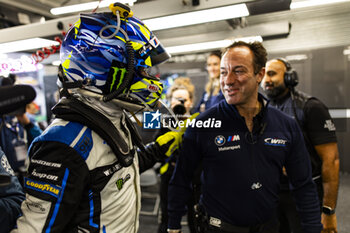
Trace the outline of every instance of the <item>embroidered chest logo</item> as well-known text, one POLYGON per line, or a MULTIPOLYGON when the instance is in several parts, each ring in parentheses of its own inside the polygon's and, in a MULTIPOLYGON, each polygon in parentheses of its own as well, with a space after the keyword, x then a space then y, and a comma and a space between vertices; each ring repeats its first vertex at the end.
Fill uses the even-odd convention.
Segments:
POLYGON ((131 178, 130 174, 127 174, 125 178, 121 178, 116 181, 116 185, 119 191, 120 190, 121 190, 126 182, 131 178))
POLYGON ((333 120, 326 120, 324 126, 324 128, 326 128, 330 131, 335 131, 336 129, 336 128, 333 122, 331 121, 333 120))
POLYGON ((262 187, 262 184, 258 182, 257 183, 253 183, 251 187, 252 190, 259 189, 262 187))
POLYGON ((229 136, 227 140, 227 142, 241 141, 240 140, 240 136, 238 135, 232 135, 234 136, 229 136))
POLYGON ((225 144, 226 140, 224 136, 220 135, 219 135, 215 137, 214 141, 217 146, 221 146, 225 144))
POLYGON ((270 138, 266 138, 264 139, 265 145, 274 146, 278 146, 285 147, 286 145, 287 140, 282 139, 270 138))

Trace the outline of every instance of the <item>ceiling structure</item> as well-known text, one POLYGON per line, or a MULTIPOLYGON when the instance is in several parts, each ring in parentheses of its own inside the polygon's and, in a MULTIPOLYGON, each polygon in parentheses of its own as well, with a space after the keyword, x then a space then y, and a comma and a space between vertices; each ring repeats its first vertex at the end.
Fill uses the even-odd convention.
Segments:
MULTIPOLYGON (((350 18, 350 2, 302 9, 289 10, 290 0, 139 0, 131 7, 138 18, 144 19, 200 10, 242 3, 246 3, 250 13, 247 17, 219 21, 156 31, 154 32, 165 47, 235 38, 248 36, 261 35, 267 48, 273 50, 295 50, 302 49, 301 45, 305 47, 329 46, 333 41, 338 45, 347 43, 350 33, 347 24, 350 18), (338 28, 332 26, 338 22, 343 29, 340 33, 338 28), (330 34, 338 36, 335 40, 330 34), (324 28, 323 23, 329 26, 324 28)), ((86 0, 0 0, 0 28, 0 43, 23 39, 36 37, 51 38, 63 31, 56 26, 61 22, 64 31, 68 30, 68 25, 77 21, 77 13, 57 16, 50 14, 50 8, 92 1, 86 0)), ((105 11, 109 9, 105 8, 97 11, 105 11)), ((303 0, 292 0, 296 2, 303 0)))
MULTIPOLYGON (((49 0, 0 0, 0 13, 2 16, 2 21, 3 29, 0 30, 0 43, 36 37, 47 37, 59 35, 61 31, 57 26, 60 21, 63 26, 63 30, 67 30, 69 24, 74 23, 77 19, 78 13, 55 16, 50 13, 51 8, 69 4, 91 2, 87 0, 57 0, 53 1, 49 0)), ((139 0, 131 7, 135 15, 143 20, 158 17, 213 8, 242 3, 246 3, 251 15, 255 15, 264 13, 289 9, 290 0, 197 0, 199 5, 193 5, 196 0, 139 0)), ((192 43, 201 42, 208 40, 216 40, 228 38, 234 36, 232 32, 247 26, 245 18, 238 18, 213 22, 178 28, 160 30, 155 33, 165 46, 171 46, 185 44, 191 41, 192 43)), ((104 8, 97 11, 105 11, 109 9, 104 8)))

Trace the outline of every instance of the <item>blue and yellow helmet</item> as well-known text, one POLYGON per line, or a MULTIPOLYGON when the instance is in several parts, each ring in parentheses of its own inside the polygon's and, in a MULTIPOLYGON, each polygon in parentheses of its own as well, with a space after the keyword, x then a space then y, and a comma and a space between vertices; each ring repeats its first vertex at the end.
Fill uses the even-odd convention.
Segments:
POLYGON ((116 2, 109 7, 113 12, 103 13, 81 14, 79 19, 69 30, 61 46, 60 55, 62 70, 64 77, 64 86, 79 87, 102 95, 104 100, 108 101, 114 98, 127 100, 152 107, 154 107, 161 95, 163 87, 160 80, 145 73, 145 69, 159 64, 166 61, 170 57, 156 37, 147 27, 142 21, 133 16, 132 11, 126 6, 116 2))

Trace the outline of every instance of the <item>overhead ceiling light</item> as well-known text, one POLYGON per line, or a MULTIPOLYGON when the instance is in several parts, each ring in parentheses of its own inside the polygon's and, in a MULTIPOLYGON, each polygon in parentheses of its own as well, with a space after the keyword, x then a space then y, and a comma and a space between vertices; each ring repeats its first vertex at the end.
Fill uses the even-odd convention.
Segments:
POLYGON ((0 60, 3 59, 7 59, 8 57, 8 55, 6 54, 0 53, 0 60))
POLYGON ((348 46, 348 48, 343 50, 343 55, 350 55, 350 46, 348 46))
POLYGON ((256 36, 252 37, 249 37, 237 38, 230 40, 231 39, 215 41, 207 42, 192 44, 182 45, 178 46, 166 47, 166 51, 172 54, 186 53, 189 52, 202 51, 216 49, 224 48, 230 45, 235 41, 241 41, 250 42, 257 41, 262 42, 263 40, 261 36, 256 36))
POLYGON ((308 7, 322 5, 337 3, 346 2, 350 1, 348 0, 304 0, 306 1, 293 2, 291 3, 290 8, 293 9, 308 7))
MULTIPOLYGON (((56 15, 64 14, 69 13, 85 11, 95 9, 98 5, 99 7, 100 8, 107 7, 111 4, 116 2, 116 0, 105 0, 100 2, 98 1, 91 2, 85 3, 72 5, 60 7, 53 8, 50 10, 51 14, 56 15)), ((132 4, 138 0, 119 0, 118 2, 125 4, 129 4, 130 6, 134 5, 132 4)))
POLYGON ((191 12, 155 18, 151 19, 143 20, 146 25, 152 30, 158 30, 171 28, 192 25, 216 21, 248 16, 249 12, 245 4, 237 4, 228 6, 191 12))
POLYGON ((350 109, 329 109, 329 112, 332 118, 350 118, 350 109))
POLYGON ((40 48, 48 47, 54 45, 58 46, 60 44, 56 41, 39 38, 30 38, 32 39, 28 39, 11 42, 4 43, 0 44, 0 49, 1 53, 8 53, 22 51, 40 48))
POLYGON ((305 54, 296 54, 294 55, 289 55, 285 57, 286 60, 291 61, 300 61, 308 59, 308 56, 305 54))

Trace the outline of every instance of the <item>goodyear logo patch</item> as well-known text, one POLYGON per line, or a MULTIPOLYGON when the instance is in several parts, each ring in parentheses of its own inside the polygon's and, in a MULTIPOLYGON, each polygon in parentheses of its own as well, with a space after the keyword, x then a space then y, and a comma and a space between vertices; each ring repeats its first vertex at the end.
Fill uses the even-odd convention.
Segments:
POLYGON ((61 190, 61 188, 57 186, 50 184, 37 181, 27 178, 25 178, 24 186, 29 189, 30 189, 48 194, 57 198, 58 197, 61 190))

